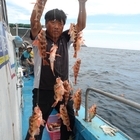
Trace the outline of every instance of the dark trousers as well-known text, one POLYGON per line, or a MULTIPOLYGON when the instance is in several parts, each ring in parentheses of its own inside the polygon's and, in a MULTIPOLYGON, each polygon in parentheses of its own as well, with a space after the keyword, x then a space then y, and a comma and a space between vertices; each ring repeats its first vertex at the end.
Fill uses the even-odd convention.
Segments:
MULTIPOLYGON (((46 122, 53 109, 52 107, 51 107, 54 102, 55 102, 54 97, 54 91, 52 90, 33 89, 33 108, 31 109, 35 109, 34 108, 38 103, 38 105, 40 108, 42 112, 42 113, 43 118, 46 122)), ((68 113, 70 120, 70 128, 73 130, 74 125, 75 123, 75 119, 73 107, 73 101, 71 100, 69 100, 67 106, 66 105, 68 113)), ((69 136, 72 135, 73 135, 73 131, 72 131, 67 131, 67 127, 63 124, 63 121, 60 128, 60 133, 61 135, 60 140, 68 140, 69 136)), ((34 138, 36 138, 36 140, 41 140, 43 132, 44 127, 42 125, 40 128, 40 134, 34 138)), ((60 104, 63 104, 63 100, 62 102, 58 102, 58 103, 55 108, 59 113, 59 111, 60 104)), ((29 140, 30 136, 28 132, 27 133, 25 140, 29 140)))

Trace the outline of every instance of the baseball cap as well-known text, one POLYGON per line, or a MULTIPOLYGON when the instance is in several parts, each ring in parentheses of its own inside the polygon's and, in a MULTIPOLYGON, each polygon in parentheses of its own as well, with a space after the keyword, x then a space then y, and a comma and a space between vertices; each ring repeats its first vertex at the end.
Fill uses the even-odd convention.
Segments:
POLYGON ((32 47, 33 46, 29 45, 28 44, 27 49, 30 48, 32 49, 32 47))

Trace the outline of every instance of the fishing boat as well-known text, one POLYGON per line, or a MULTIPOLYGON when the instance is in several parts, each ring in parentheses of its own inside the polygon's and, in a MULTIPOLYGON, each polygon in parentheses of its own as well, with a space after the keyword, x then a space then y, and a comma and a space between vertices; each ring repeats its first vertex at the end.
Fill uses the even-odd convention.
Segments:
MULTIPOLYGON (((0 92, 0 111, 1 109, 0 118, 0 140, 24 140, 29 126, 28 127, 29 116, 31 115, 32 105, 32 92, 34 76, 32 75, 28 78, 24 77, 22 68, 19 64, 19 60, 16 54, 19 47, 23 41, 19 36, 13 36, 10 31, 9 26, 8 20, 5 0, 0 0, 0 87, 1 85, 0 92)), ((76 121, 74 130, 75 134, 72 139, 77 140, 133 140, 132 138, 123 132, 118 128, 108 122, 101 117, 97 113, 90 123, 88 120, 88 99, 89 91, 93 91, 97 94, 101 94, 108 97, 128 105, 137 109, 140 109, 140 104, 134 102, 117 96, 110 93, 105 92, 95 88, 91 87, 86 89, 85 98, 85 106, 81 105, 79 112, 79 116, 76 116, 76 121)), ((60 135, 59 130, 57 131, 49 132, 47 125, 45 127, 42 140, 58 140, 60 135)), ((50 116, 50 118, 57 115, 55 114, 57 113, 54 109, 50 116)))

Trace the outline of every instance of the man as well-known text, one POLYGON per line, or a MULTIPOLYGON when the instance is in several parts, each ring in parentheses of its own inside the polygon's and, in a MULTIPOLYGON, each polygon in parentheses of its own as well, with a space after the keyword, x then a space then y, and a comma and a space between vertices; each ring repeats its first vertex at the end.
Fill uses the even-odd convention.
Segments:
MULTIPOLYGON (((70 36, 68 33, 69 29, 63 32, 64 24, 65 26, 67 16, 66 15, 62 10, 56 9, 54 9, 49 11, 45 14, 45 18, 46 36, 47 43, 45 48, 46 52, 50 52, 51 49, 54 44, 59 47, 58 48, 56 53, 60 55, 61 57, 56 56, 54 64, 54 74, 52 71, 50 65, 49 58, 49 54, 47 54, 45 59, 49 65, 45 65, 43 64, 43 60, 40 56, 40 51, 38 46, 34 46, 33 50, 34 52, 34 74, 35 78, 34 79, 33 100, 33 108, 38 104, 41 110, 43 115, 43 119, 47 121, 48 118, 53 109, 52 106, 55 100, 54 99, 54 85, 57 77, 59 77, 63 80, 61 81, 68 80, 69 76, 68 65, 69 65, 68 56, 68 50, 69 46, 68 45, 70 41, 70 36)), ((38 35, 42 28, 40 21, 45 5, 47 1, 48 0, 37 0, 32 13, 30 21, 31 21, 31 29, 30 36, 32 40, 35 40, 39 38, 38 35)), ((77 30, 80 31, 84 29, 86 25, 86 15, 85 4, 87 0, 78 0, 79 4, 79 13, 76 26, 77 30)), ((69 99, 67 106, 68 113, 70 120, 70 128, 73 130, 75 119, 73 107, 73 101, 69 99)), ((68 140, 73 131, 67 131, 67 130, 66 126, 62 123, 60 130, 61 136, 60 140, 68 140)), ((41 127, 39 136, 37 136, 36 140, 41 140, 42 137, 43 127, 41 127)), ((64 102, 59 102, 56 107, 55 107, 58 112, 59 110, 59 105, 64 102)), ((29 138, 29 133, 26 138, 26 140, 30 139, 29 138)))
POLYGON ((32 46, 30 45, 28 45, 26 49, 22 54, 20 59, 21 61, 21 65, 25 67, 25 77, 28 77, 30 72, 34 71, 33 70, 33 68, 34 64, 32 59, 30 53, 32 50, 32 46))

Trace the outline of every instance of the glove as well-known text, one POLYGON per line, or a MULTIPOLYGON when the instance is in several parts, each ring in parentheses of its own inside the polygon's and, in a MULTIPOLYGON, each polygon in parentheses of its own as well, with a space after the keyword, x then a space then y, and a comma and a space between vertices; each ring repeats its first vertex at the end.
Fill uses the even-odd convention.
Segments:
POLYGON ((99 127, 103 130, 103 131, 105 134, 109 134, 111 136, 115 136, 115 134, 118 130, 117 129, 106 125, 103 125, 99 127))

